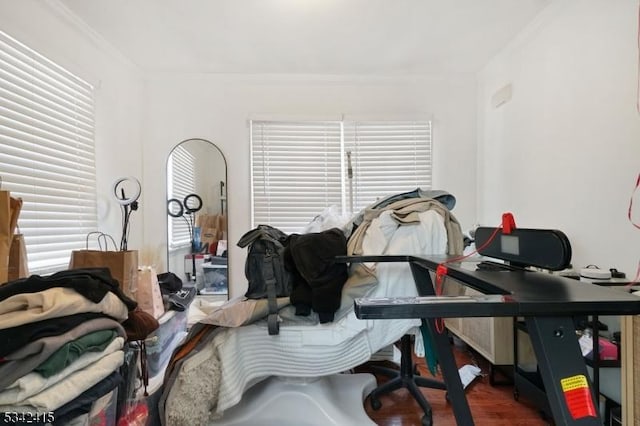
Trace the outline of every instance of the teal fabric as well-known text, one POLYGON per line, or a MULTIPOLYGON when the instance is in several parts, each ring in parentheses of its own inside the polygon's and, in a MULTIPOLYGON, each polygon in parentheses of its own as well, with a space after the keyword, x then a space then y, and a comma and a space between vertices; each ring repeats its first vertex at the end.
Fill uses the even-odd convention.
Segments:
POLYGON ((433 343, 428 327, 426 320, 422 318, 422 324, 420 328, 421 334, 423 338, 423 342, 425 353, 425 361, 428 368, 432 375, 436 376, 437 372, 437 368, 438 362, 437 355, 434 348, 433 343))
POLYGON ((69 342, 62 346, 47 359, 33 370, 45 377, 49 377, 56 374, 71 364, 86 352, 102 352, 118 335, 116 330, 111 329, 109 330, 101 330, 89 333, 75 340, 69 342))

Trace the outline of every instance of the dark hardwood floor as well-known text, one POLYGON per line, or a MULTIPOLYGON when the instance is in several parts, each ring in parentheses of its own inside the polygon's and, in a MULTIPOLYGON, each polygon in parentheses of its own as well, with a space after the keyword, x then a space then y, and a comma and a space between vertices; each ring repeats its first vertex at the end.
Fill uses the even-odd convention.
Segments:
MULTIPOLYGON (((492 386, 489 382, 489 363, 471 349, 452 346, 458 367, 468 364, 476 365, 481 368, 483 376, 476 378, 466 389, 466 394, 475 424, 479 426, 489 425, 494 426, 535 426, 550 425, 549 421, 545 421, 537 409, 522 396, 515 402, 513 395, 513 386, 508 384, 492 386)), ((418 405, 406 389, 400 389, 379 398, 383 406, 378 410, 372 410, 368 397, 365 403, 365 408, 368 415, 380 426, 406 426, 413 425, 420 426, 423 413, 418 405)), ((433 426, 455 426, 456 424, 451 406, 446 400, 444 390, 422 389, 433 410, 433 426)), ((423 359, 418 359, 414 357, 420 374, 425 377, 433 377, 429 372, 423 359)), ((357 368, 356 372, 373 372, 370 366, 376 363, 369 363, 357 368)), ((375 374, 379 385, 388 379, 384 375, 375 374)), ((505 377, 497 375, 497 379, 504 382, 505 377)))

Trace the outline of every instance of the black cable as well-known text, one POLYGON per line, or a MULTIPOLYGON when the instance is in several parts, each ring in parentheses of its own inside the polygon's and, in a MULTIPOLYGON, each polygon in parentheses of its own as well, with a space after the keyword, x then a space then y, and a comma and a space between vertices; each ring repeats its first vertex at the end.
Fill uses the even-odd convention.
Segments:
MULTIPOLYGON (((127 238, 126 234, 128 225, 128 205, 124 204, 122 208, 122 231, 120 245, 120 250, 125 252, 127 244, 127 238)), ((125 190, 121 188, 122 201, 126 199, 125 190)))
POLYGON ((127 250, 127 234, 129 215, 129 211, 128 207, 125 207, 125 218, 123 230, 123 242, 121 250, 127 250))
POLYGON ((120 245, 120 250, 122 251, 126 251, 128 246, 128 233, 129 223, 130 211, 128 207, 129 206, 124 206, 123 209, 124 210, 123 215, 123 222, 122 235, 120 245))
POLYGON ((113 186, 113 191, 116 198, 121 207, 122 220, 121 227, 122 232, 119 249, 122 251, 128 250, 128 241, 130 233, 130 221, 132 212, 138 209, 138 203, 137 201, 140 195, 141 189, 140 181, 132 177, 127 177, 125 178, 121 178, 116 181, 113 186), (134 190, 134 196, 130 198, 126 198, 125 189, 119 185, 126 181, 132 181, 137 184, 134 190))
POLYGON ((190 240, 193 240, 192 229, 189 221, 186 216, 181 216, 184 221, 186 222, 189 232, 190 240))
POLYGON ((130 223, 130 219, 131 215, 134 210, 133 207, 132 209, 128 211, 126 222, 126 232, 122 234, 127 236, 126 237, 124 243, 123 251, 129 250, 128 249, 128 242, 130 230, 131 228, 130 223))

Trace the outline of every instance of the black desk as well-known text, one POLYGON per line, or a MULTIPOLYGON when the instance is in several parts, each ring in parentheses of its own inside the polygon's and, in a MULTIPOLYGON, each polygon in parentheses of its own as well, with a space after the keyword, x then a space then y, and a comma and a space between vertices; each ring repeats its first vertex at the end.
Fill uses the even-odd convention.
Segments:
POLYGON ((374 262, 409 262, 418 291, 423 297, 369 299, 355 299, 355 312, 358 318, 367 319, 422 318, 427 320, 458 425, 474 425, 446 334, 436 332, 435 319, 450 317, 480 317, 521 316, 525 318, 553 416, 557 425, 601 425, 598 409, 598 400, 593 390, 574 328, 573 315, 632 315, 640 313, 640 298, 623 292, 554 275, 530 271, 514 270, 487 271, 464 268, 461 263, 446 264, 447 276, 484 294, 478 297, 464 296, 452 297, 435 295, 431 274, 448 257, 378 256, 364 256, 351 261, 374 262))

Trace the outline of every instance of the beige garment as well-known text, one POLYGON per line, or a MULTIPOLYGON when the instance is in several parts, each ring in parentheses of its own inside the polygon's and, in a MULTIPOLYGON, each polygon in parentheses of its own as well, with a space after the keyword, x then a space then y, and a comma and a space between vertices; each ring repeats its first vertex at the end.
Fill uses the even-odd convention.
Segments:
POLYGON ((430 210, 434 210, 443 217, 446 230, 447 230, 447 254, 452 255, 462 255, 464 247, 463 238, 460 224, 453 214, 441 203, 434 199, 428 198, 409 198, 397 201, 381 209, 368 209, 365 211, 363 221, 349 238, 347 251, 351 255, 362 255, 362 242, 367 229, 372 220, 379 216, 383 211, 392 210, 393 212, 392 216, 399 222, 406 223, 415 223, 419 222, 418 213, 430 210))
POLYGON ((108 292, 102 300, 98 303, 91 302, 83 296, 70 288, 55 287, 40 292, 30 293, 23 293, 12 296, 0 302, 0 330, 47 319, 60 317, 82 313, 102 313, 119 321, 124 321, 128 316, 128 308, 114 293, 108 292))
MULTIPOLYGON (((252 323, 260 319, 265 318, 268 314, 268 299, 249 299, 242 297, 238 297, 228 301, 215 309, 205 318, 200 320, 201 323, 226 327, 238 327, 252 323)), ((282 297, 276 299, 278 310, 290 304, 289 297, 282 297)))
MULTIPOLYGON (((364 214, 362 222, 349 238, 347 246, 347 253, 351 256, 365 255, 363 248, 363 241, 370 223, 384 211, 393 210, 392 217, 400 223, 420 223, 419 213, 432 210, 442 215, 447 233, 447 254, 454 255, 462 255, 464 247, 462 231, 459 223, 453 214, 439 201, 429 198, 409 198, 397 201, 381 209, 367 209, 364 214)), ((355 263, 350 266, 349 277, 343 288, 343 295, 341 303, 340 312, 351 307, 354 298, 361 297, 373 286, 377 285, 378 281, 375 270, 368 263, 355 263)))

